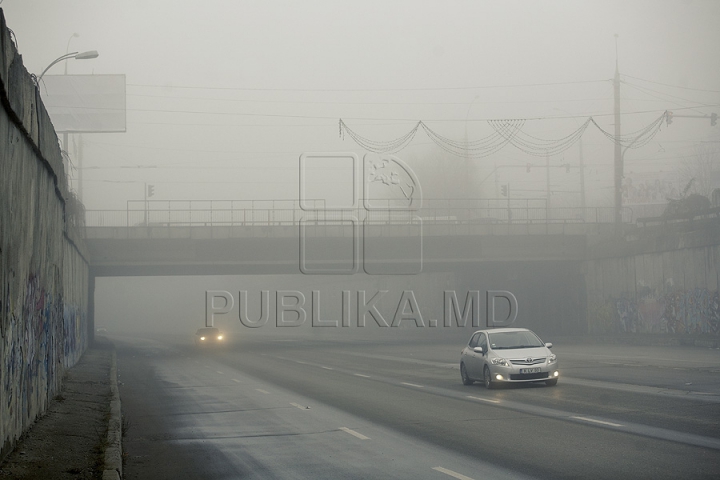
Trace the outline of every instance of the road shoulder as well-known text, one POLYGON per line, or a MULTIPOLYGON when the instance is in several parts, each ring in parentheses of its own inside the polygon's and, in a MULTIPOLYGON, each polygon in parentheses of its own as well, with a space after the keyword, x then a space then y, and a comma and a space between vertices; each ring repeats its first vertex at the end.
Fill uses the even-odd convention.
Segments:
POLYGON ((51 479, 92 479, 101 478, 104 461, 104 451, 106 446, 111 395, 110 376, 114 346, 106 340, 100 338, 83 355, 79 362, 66 373, 61 391, 52 401, 46 414, 38 420, 21 438, 14 449, 0 465, 0 477, 28 480, 51 479))

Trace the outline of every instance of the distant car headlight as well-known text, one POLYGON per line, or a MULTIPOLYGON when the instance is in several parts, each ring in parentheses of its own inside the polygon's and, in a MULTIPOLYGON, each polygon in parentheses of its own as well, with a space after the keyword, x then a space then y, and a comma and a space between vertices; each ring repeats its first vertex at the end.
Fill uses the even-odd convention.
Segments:
POLYGON ((223 338, 222 334, 221 336, 220 334, 217 338, 218 340, 222 340, 223 338))
POLYGON ((201 339, 199 340, 205 340, 205 337, 203 336, 199 338, 201 339))
POLYGON ((498 357, 491 359, 491 364, 493 365, 510 366, 510 364, 506 359, 498 357))
POLYGON ((554 354, 552 354, 548 357, 547 362, 548 364, 555 363, 557 360, 557 356, 554 354))

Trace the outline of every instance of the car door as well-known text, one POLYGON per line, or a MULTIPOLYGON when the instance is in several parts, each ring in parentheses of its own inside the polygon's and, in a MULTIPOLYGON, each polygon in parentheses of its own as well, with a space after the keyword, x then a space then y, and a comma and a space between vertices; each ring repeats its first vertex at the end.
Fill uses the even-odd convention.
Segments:
POLYGON ((478 346, 482 346, 484 341, 484 349, 487 349, 487 342, 483 332, 476 332, 471 339, 466 350, 465 361, 466 368, 469 376, 474 379, 478 379, 482 378, 483 366, 484 366, 483 359, 483 355, 474 351, 474 348, 478 346))

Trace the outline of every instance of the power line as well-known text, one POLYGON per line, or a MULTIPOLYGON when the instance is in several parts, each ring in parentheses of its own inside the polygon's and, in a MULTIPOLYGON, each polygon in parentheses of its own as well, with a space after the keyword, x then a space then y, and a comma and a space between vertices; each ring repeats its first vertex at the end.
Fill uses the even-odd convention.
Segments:
POLYGON ((720 90, 714 90, 694 88, 689 87, 685 87, 674 85, 649 80, 624 74, 622 76, 646 82, 669 87, 687 90, 696 91, 715 93, 720 93, 720 90))
MULTIPOLYGON (((450 106, 457 105, 467 107, 469 102, 370 102, 362 101, 358 102, 344 101, 307 101, 285 100, 270 100, 240 99, 209 97, 199 97, 167 95, 127 94, 127 96, 134 97, 192 100, 203 100, 244 103, 281 104, 299 104, 322 105, 404 105, 446 105, 450 106)), ((501 101, 479 101, 473 102, 474 105, 489 104, 515 104, 548 103, 583 102, 600 101, 607 101, 609 98, 590 98, 588 99, 563 99, 541 100, 523 100, 501 101)))
POLYGON ((668 100, 667 98, 662 98, 658 96, 647 92, 653 92, 659 95, 676 99, 697 104, 697 106, 686 108, 695 110, 700 107, 705 107, 709 106, 708 104, 685 98, 669 94, 631 83, 623 81, 623 84, 635 89, 642 93, 663 101, 668 101, 676 105, 685 106, 672 100, 668 100))
POLYGON ((135 87, 155 88, 170 89, 174 88, 181 89, 214 90, 229 91, 278 91, 301 92, 366 92, 373 91, 382 92, 386 91, 390 92, 405 91, 441 91, 464 90, 472 90, 502 88, 515 88, 568 85, 577 84, 583 84, 607 82, 609 79, 601 80, 589 80, 524 84, 492 85, 459 87, 428 87, 406 88, 370 88, 356 89, 350 88, 344 89, 322 88, 275 88, 231 87, 174 85, 140 84, 134 84, 130 83, 126 86, 135 87))
MULTIPOLYGON (((189 114, 256 117, 332 120, 336 121, 338 116, 280 114, 229 112, 219 112, 195 110, 149 109, 134 108, 118 109, 91 107, 63 106, 55 106, 59 108, 70 108, 76 110, 89 110, 120 111, 150 113, 169 113, 176 114, 180 113, 189 114)), ((594 112, 574 115, 552 115, 522 118, 525 120, 550 120, 586 118, 590 116, 597 117, 612 116, 614 113, 604 113, 594 112)), ((378 121, 417 122, 417 118, 369 117, 344 117, 348 119, 366 121, 378 121)), ((468 119, 454 118, 446 118, 444 119, 426 119, 425 122, 470 122, 499 120, 496 118, 472 118, 468 119)), ((629 115, 665 112, 663 110, 656 109, 626 112, 622 115, 629 115)), ((683 107, 674 109, 675 111, 696 109, 698 107, 683 107)), ((703 107, 711 107, 720 105, 720 104, 704 104, 703 107)))

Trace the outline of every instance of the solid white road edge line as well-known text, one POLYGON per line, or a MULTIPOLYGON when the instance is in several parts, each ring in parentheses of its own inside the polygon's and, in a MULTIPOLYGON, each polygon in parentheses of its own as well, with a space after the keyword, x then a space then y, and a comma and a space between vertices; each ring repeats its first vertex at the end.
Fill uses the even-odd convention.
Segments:
POLYGON ((487 402, 496 403, 496 404, 501 402, 499 400, 489 399, 478 397, 472 396, 468 396, 466 397, 475 400, 477 400, 487 402))
POLYGON ((367 440, 370 438, 357 432, 349 428, 345 427, 340 427, 339 429, 358 438, 362 440, 367 440))
POLYGON ((470 477, 461 474, 445 468, 441 467, 435 467, 432 469, 460 480, 475 480, 470 477))
POLYGON ((578 416, 573 416, 570 418, 572 418, 589 422, 601 424, 616 427, 622 427, 623 425, 605 421, 597 420, 590 418, 578 416))

